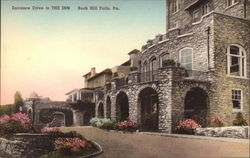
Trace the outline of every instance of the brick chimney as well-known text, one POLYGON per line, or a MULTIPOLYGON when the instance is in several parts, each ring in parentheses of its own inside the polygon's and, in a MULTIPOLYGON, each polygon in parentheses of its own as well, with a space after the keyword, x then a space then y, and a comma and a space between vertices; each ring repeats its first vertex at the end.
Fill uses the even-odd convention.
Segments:
POLYGON ((96 72, 96 68, 94 67, 92 67, 91 70, 91 77, 95 76, 96 72))

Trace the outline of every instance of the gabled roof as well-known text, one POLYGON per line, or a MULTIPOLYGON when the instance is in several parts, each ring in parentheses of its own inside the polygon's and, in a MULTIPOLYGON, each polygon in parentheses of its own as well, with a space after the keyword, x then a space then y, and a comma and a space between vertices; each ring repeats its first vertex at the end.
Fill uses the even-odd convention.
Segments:
POLYGON ((128 53, 128 55, 140 53, 138 52, 141 52, 137 49, 135 49, 133 50, 128 53))
POLYGON ((84 77, 91 74, 91 72, 89 72, 84 75, 82 76, 84 77))
POLYGON ((112 74, 112 73, 111 69, 108 68, 99 73, 96 73, 95 76, 92 77, 87 79, 88 81, 93 79, 103 74, 112 74))
POLYGON ((131 64, 131 60, 129 58, 129 60, 120 65, 121 66, 130 66, 131 64))
POLYGON ((78 91, 80 89, 74 89, 70 91, 65 94, 66 95, 68 95, 75 91, 78 91))

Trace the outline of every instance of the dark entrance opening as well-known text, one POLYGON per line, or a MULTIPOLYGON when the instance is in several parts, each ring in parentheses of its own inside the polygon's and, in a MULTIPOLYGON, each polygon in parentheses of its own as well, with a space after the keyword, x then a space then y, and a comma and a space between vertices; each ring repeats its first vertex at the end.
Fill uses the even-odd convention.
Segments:
POLYGON ((111 100, 109 96, 108 95, 106 102, 106 114, 107 118, 111 118, 111 100))
POLYGON ((121 92, 117 95, 116 102, 116 111, 117 119, 121 121, 128 120, 129 118, 129 109, 128 98, 126 94, 127 93, 121 92))
POLYGON ((152 88, 149 88, 149 87, 142 90, 139 95, 139 103, 141 106, 141 127, 143 131, 158 131, 159 113, 159 106, 158 95, 156 91, 152 88))
POLYGON ((185 98, 184 107, 184 117, 186 118, 190 118, 196 121, 204 127, 205 127, 208 125, 207 116, 208 100, 208 96, 206 92, 202 89, 197 87, 195 88, 193 88, 188 91, 185 98))
POLYGON ((98 118, 104 118, 104 108, 103 103, 100 103, 98 107, 98 118))
POLYGON ((92 116, 89 112, 85 112, 83 118, 83 125, 87 126, 90 125, 90 120, 92 117, 92 116))

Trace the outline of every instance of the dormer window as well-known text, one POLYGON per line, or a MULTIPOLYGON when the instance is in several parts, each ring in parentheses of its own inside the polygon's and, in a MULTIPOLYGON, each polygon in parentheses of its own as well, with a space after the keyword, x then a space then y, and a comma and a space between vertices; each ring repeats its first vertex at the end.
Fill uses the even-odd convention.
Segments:
POLYGON ((237 0, 227 0, 227 7, 229 7, 237 3, 239 1, 237 0))

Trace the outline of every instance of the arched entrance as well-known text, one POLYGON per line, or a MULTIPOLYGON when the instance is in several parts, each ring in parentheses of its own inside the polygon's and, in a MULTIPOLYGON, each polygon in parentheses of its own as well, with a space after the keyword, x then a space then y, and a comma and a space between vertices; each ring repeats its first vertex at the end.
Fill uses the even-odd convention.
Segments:
POLYGON ((206 92, 202 89, 198 87, 194 87, 196 88, 191 88, 187 93, 185 97, 184 106, 184 117, 186 118, 190 118, 197 121, 200 124, 204 127, 206 127, 208 122, 207 120, 208 112, 207 114, 208 104, 208 96, 206 92))
POLYGON ((104 108, 103 103, 99 103, 98 110, 98 118, 104 118, 104 108))
POLYGON ((111 118, 111 100, 109 96, 108 96, 106 100, 106 116, 107 118, 111 118))
POLYGON ((147 87, 140 92, 139 97, 139 104, 141 107, 141 120, 142 130, 145 131, 158 131, 159 113, 159 107, 158 103, 159 103, 158 99, 158 95, 156 91, 153 88, 147 87))
POLYGON ((129 109, 128 98, 125 92, 121 92, 117 95, 116 102, 116 113, 117 119, 121 121, 126 120, 130 119, 129 118, 129 109))
POLYGON ((87 126, 91 124, 89 123, 91 118, 92 118, 92 116, 90 112, 85 112, 83 116, 83 125, 87 126))

